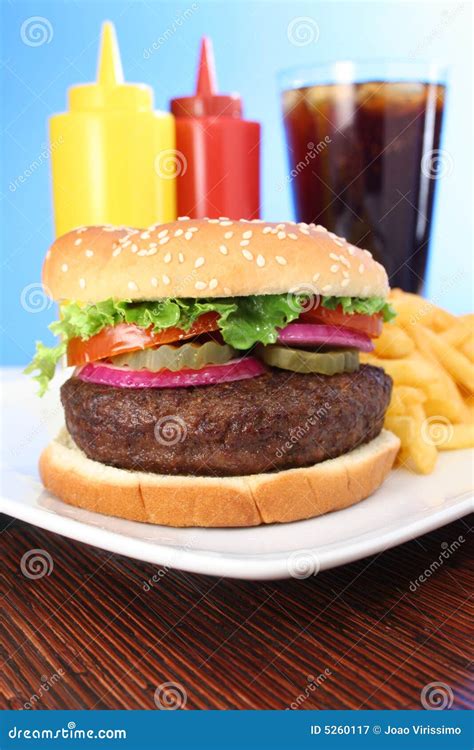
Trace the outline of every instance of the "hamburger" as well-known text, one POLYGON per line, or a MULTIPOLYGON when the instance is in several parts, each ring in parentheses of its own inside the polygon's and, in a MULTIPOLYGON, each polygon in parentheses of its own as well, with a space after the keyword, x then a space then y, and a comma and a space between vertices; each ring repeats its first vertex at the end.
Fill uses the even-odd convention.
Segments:
POLYGON ((26 371, 34 373, 44 393, 60 359, 76 369, 60 389, 66 426, 40 457, 40 474, 45 487, 63 501, 85 509, 139 521, 175 526, 228 527, 301 520, 349 506, 373 494, 391 470, 400 441, 382 426, 390 399, 392 379, 381 369, 359 363, 359 352, 373 350, 373 340, 393 313, 386 299, 389 289, 385 269, 366 252, 318 225, 220 219, 183 219, 142 230, 108 226, 78 228, 56 240, 46 255, 42 278, 46 292, 59 303, 59 319, 49 326, 60 342, 50 349, 38 342, 36 355, 26 371))

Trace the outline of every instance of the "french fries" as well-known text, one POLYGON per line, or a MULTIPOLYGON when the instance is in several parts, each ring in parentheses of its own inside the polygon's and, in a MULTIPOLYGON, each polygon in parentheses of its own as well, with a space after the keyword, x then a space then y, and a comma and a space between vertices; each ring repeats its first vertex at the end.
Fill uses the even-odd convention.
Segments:
POLYGON ((397 313, 394 323, 385 325, 381 336, 375 343, 374 353, 361 355, 361 361, 382 367, 393 379, 392 398, 385 417, 385 426, 399 437, 402 443, 397 462, 424 475, 433 471, 440 450, 453 450, 474 447, 474 315, 457 317, 421 297, 396 289, 391 292, 390 301, 397 313))

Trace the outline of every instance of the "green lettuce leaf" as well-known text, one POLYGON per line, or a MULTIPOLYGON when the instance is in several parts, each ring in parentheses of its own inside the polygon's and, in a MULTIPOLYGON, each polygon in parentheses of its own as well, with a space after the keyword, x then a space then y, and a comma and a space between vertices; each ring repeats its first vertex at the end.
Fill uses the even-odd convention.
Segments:
POLYGON ((367 298, 324 296, 321 299, 321 303, 324 307, 335 310, 340 304, 345 314, 352 314, 356 313, 370 315, 377 313, 381 313, 383 317, 384 322, 388 322, 396 317, 396 313, 392 306, 382 297, 371 297, 367 298))
MULTIPOLYGON (((75 338, 87 340, 108 326, 114 326, 120 323, 131 323, 145 328, 152 327, 155 333, 173 326, 188 331, 198 317, 209 312, 217 312, 219 316, 218 324, 225 342, 237 349, 247 350, 257 343, 271 344, 276 342, 279 330, 298 317, 304 308, 305 296, 289 294, 207 299, 168 299, 139 302, 109 299, 102 302, 83 306, 73 301, 61 306, 61 318, 50 325, 50 330, 62 340, 57 346, 49 348, 38 342, 35 356, 24 372, 33 373, 40 386, 40 396, 44 393, 55 371, 56 364, 66 352, 68 340, 75 338)), ((370 315, 380 311, 386 320, 390 320, 396 314, 383 298, 321 297, 321 305, 334 310, 340 304, 346 313, 361 313, 370 315)))

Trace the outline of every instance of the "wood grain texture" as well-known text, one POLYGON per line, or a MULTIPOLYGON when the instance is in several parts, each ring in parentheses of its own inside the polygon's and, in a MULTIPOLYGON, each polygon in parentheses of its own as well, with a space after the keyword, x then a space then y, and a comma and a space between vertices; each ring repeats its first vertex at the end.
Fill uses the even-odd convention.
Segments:
POLYGON ((452 690, 455 708, 469 708, 472 670, 469 654, 469 632, 472 621, 472 559, 469 553, 472 519, 466 518, 395 549, 307 579, 257 583, 207 577, 162 569, 77 543, 2 516, 2 524, 0 692, 0 708, 81 709, 155 709, 155 689, 166 682, 179 683, 187 695, 186 709, 229 708, 280 709, 297 705, 302 709, 377 708, 419 708, 422 687, 440 681, 452 690), (33 581, 21 573, 21 557, 33 547, 48 551, 55 563, 50 575, 33 581), (450 544, 461 536, 465 541, 414 592, 410 586, 450 544), (142 585, 155 575, 156 581, 148 592, 142 585), (310 679, 324 674, 319 686, 310 679))

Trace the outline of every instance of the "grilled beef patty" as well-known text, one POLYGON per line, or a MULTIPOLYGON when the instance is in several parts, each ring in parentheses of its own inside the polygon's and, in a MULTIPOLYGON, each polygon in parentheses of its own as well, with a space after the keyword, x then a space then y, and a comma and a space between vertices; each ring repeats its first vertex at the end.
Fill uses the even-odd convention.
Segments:
POLYGON ((254 474, 307 466, 344 454, 376 437, 380 433, 391 392, 391 378, 381 369, 364 364, 357 372, 330 376, 299 374, 277 369, 251 379, 199 387, 158 389, 154 388, 133 389, 94 384, 72 376, 62 387, 61 394, 68 429, 75 442, 89 458, 119 468, 166 474, 214 476, 230 476, 254 474))

